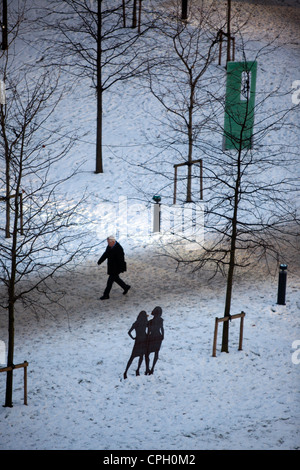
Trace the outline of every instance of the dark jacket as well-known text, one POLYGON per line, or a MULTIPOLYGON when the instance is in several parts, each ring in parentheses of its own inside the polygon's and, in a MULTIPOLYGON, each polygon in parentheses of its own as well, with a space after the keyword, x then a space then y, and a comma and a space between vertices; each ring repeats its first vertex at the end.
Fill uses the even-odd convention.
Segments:
POLYGON ((102 264, 107 258, 107 271, 108 275, 117 275, 121 273, 126 271, 126 265, 124 255, 124 251, 121 245, 117 241, 113 247, 107 246, 105 251, 98 261, 98 265, 102 264))

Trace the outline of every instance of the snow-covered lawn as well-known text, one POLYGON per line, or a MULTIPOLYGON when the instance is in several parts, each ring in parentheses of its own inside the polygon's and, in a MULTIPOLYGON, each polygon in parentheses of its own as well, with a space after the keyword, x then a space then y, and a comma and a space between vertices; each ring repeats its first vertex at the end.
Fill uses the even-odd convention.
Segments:
MULTIPOLYGON (((282 449, 300 449, 300 326, 299 322, 300 296, 299 252, 289 256, 291 263, 288 267, 286 305, 277 305, 278 270, 272 266, 272 275, 261 265, 237 274, 233 290, 232 315, 245 311, 243 350, 238 352, 239 320, 230 322, 230 354, 220 352, 222 328, 219 324, 217 357, 212 357, 215 317, 223 317, 226 281, 218 276, 209 281, 211 273, 206 269, 192 274, 188 268, 177 270, 172 260, 163 256, 153 236, 138 231, 143 225, 134 225, 144 209, 152 211, 150 196, 161 190, 165 180, 155 173, 146 172, 140 165, 148 160, 154 169, 157 149, 150 146, 160 132, 147 112, 156 113, 159 109, 146 89, 134 88, 134 84, 116 89, 105 98, 104 147, 104 175, 94 175, 95 130, 95 98, 87 86, 74 91, 73 99, 66 95, 57 110, 70 130, 74 124, 90 132, 77 142, 64 167, 54 169, 59 176, 85 161, 82 173, 65 188, 62 199, 72 196, 76 201, 88 187, 89 199, 82 213, 91 221, 90 234, 99 247, 72 273, 60 276, 59 287, 65 291, 63 308, 54 303, 47 314, 42 311, 36 316, 18 305, 15 324, 15 364, 28 360, 28 406, 23 406, 23 370, 14 371, 14 408, 0 407, 0 449, 90 449, 121 450, 282 449), (142 309, 150 312, 158 304, 163 310, 165 336, 154 375, 135 377, 135 364, 130 368, 127 380, 122 377, 134 343, 126 333, 142 309), (127 214, 132 233, 120 240, 125 250, 128 269, 123 278, 133 287, 125 297, 115 284, 108 301, 100 301, 107 278, 105 265, 97 266, 97 260, 105 248, 105 237, 110 234, 120 199, 137 206, 127 214)), ((291 44, 266 57, 264 63, 259 63, 258 87, 262 90, 274 80, 282 80, 287 90, 295 80, 300 80, 299 65, 299 29, 297 23, 299 8, 278 6, 273 8, 259 1, 259 10, 247 32, 258 42, 261 31, 272 33, 288 23, 286 35, 291 44)), ((0 310, 0 342, 7 344, 7 312, 0 310)), ((33 62, 39 58, 39 42, 33 48, 23 45, 33 62)), ((0 374, 0 405, 5 401, 5 374, 0 374)))
MULTIPOLYGON (((243 351, 238 351, 239 320, 233 320, 230 325, 230 350, 229 354, 220 352, 222 328, 219 327, 217 357, 211 357, 215 316, 223 316, 225 282, 222 278, 207 282, 207 271, 192 275, 187 271, 174 272, 173 262, 154 256, 153 248, 136 251, 127 247, 128 273, 123 277, 133 286, 125 298, 120 288, 114 285, 110 300, 101 302, 99 298, 106 281, 106 267, 98 267, 93 259, 81 271, 61 279, 61 285, 66 291, 65 302, 69 315, 53 304, 53 315, 37 319, 29 315, 18 316, 16 323, 16 363, 28 360, 28 406, 23 406, 22 369, 15 372, 14 408, 0 408, 0 449, 169 449, 299 449, 299 389, 300 373, 299 354, 292 343, 299 339, 299 276, 289 276, 285 307, 277 304, 277 278, 264 276, 261 272, 240 275, 234 291, 233 313, 246 312, 244 331, 243 351), (129 371, 127 381, 122 377, 133 343, 127 332, 140 310, 145 309, 149 315, 156 304, 163 308, 165 338, 153 376, 135 376, 135 362, 129 371)), ((0 383, 0 396, 4 399, 4 375, 0 383)), ((2 314, 1 334, 4 334, 4 319, 2 314)))

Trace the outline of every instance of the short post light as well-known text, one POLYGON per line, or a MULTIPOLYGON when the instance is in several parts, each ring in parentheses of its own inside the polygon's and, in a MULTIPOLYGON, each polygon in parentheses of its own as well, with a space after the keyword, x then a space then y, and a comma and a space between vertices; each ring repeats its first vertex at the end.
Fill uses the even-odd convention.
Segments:
POLYGON ((286 288, 287 272, 287 265, 285 264, 280 264, 279 268, 280 268, 279 274, 278 287, 277 304, 281 305, 285 305, 286 288))
POLYGON ((161 196, 157 195, 154 195, 153 198, 152 198, 155 203, 153 207, 153 232, 160 232, 161 218, 161 206, 160 202, 161 200, 161 196))

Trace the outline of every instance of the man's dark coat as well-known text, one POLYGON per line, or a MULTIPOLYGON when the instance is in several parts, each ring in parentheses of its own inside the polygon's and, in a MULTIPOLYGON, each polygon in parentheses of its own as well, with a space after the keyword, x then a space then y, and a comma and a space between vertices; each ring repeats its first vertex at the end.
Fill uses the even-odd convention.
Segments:
POLYGON ((124 255, 124 251, 121 245, 117 241, 113 247, 107 246, 105 251, 98 261, 98 265, 102 264, 107 258, 107 275, 117 275, 121 273, 126 271, 126 265, 124 255))

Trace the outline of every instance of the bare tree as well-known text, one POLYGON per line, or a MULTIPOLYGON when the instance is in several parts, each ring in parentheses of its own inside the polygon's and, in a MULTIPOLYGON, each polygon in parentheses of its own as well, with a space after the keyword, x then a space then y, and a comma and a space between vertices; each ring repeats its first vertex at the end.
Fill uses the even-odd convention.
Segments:
POLYGON ((206 89, 208 83, 213 83, 216 79, 214 61, 218 39, 217 31, 209 27, 210 11, 204 13, 201 7, 193 8, 193 19, 191 23, 181 20, 176 13, 177 3, 171 20, 169 15, 162 15, 155 26, 161 38, 156 65, 151 67, 148 74, 150 90, 162 106, 165 113, 162 118, 164 128, 169 130, 164 132, 164 142, 166 147, 174 149, 174 153, 179 154, 187 166, 186 202, 192 202, 192 165, 195 146, 201 132, 209 118, 206 110, 210 111, 209 100, 206 89))
MULTIPOLYGON (((175 246, 168 253, 180 263, 192 265, 195 271, 209 265, 213 267, 214 273, 221 272, 226 277, 227 285, 224 309, 224 317, 230 316, 235 273, 237 269, 246 267, 263 258, 268 262, 286 260, 290 250, 299 236, 299 185, 298 176, 299 160, 296 135, 299 130, 291 118, 299 110, 299 105, 293 106, 289 89, 284 89, 282 84, 257 92, 254 107, 251 103, 249 91, 252 71, 248 64, 258 62, 268 54, 278 52, 278 44, 268 38, 260 48, 244 38, 239 25, 246 25, 251 16, 249 12, 243 18, 243 12, 239 15, 235 11, 235 23, 231 30, 238 38, 238 55, 243 66, 243 87, 238 83, 238 90, 231 90, 231 94, 244 94, 241 107, 235 112, 226 106, 225 96, 227 72, 222 66, 211 75, 209 62, 204 61, 204 67, 200 69, 199 80, 195 82, 194 98, 199 92, 197 99, 190 100, 192 94, 186 91, 192 88, 194 74, 201 63, 201 59, 209 58, 211 52, 204 54, 205 46, 212 45, 213 41, 200 40, 196 30, 199 26, 193 19, 189 25, 179 23, 179 33, 172 36, 174 47, 169 48, 171 57, 161 55, 167 65, 165 74, 163 67, 150 75, 151 90, 173 119, 169 118, 167 122, 171 131, 165 147, 176 149, 178 153, 184 137, 189 149, 201 154, 204 164, 205 208, 205 242, 193 256, 174 255, 175 246), (231 149, 222 146, 223 134, 234 143, 231 149), (224 114, 232 120, 232 129, 224 129, 224 114), (254 121, 254 131, 249 132, 249 121, 254 121), (191 80, 181 80, 184 71, 191 80), (185 43, 188 33, 193 40, 185 43), (194 113, 192 121, 188 110, 194 113), (184 51, 185 55, 177 53, 184 51), (200 74, 206 70, 206 75, 200 74)), ((228 351, 228 334, 229 322, 223 322, 222 351, 228 351)), ((218 30, 225 25, 217 22, 215 26, 218 30)), ((165 35, 169 35, 170 26, 166 26, 165 35)), ((209 16, 207 23, 213 23, 213 16, 209 16)), ((188 189, 186 201, 190 201, 188 189)))
MULTIPOLYGON (((296 240, 299 235, 299 208, 297 204, 300 189, 297 172, 299 161, 295 136, 298 131, 291 118, 299 106, 292 106, 289 89, 284 92, 280 84, 276 89, 256 94, 255 106, 250 105, 249 85, 251 81, 251 67, 244 53, 244 67, 247 85, 243 105, 243 112, 225 106, 225 98, 212 92, 212 103, 215 119, 210 119, 208 129, 212 137, 200 145, 204 156, 205 186, 205 243, 192 261, 195 270, 203 268, 207 263, 225 275, 227 282, 224 312, 224 317, 230 317, 234 279, 236 269, 246 267, 261 259, 286 262, 290 251, 294 252, 296 240), (223 136, 230 139, 233 144, 229 149, 215 146, 215 137, 219 135, 220 144, 223 136), (234 128, 225 131, 222 121, 225 112, 232 120, 234 128), (255 118, 254 131, 249 133, 249 122, 255 118)), ((228 340, 229 322, 223 322, 222 351, 228 352, 228 340)), ((229 93, 242 93, 238 90, 229 90, 229 93)))
MULTIPOLYGON (((7 90, 6 104, 1 106, 0 123, 0 159, 9 164, 9 181, 7 181, 6 165, 0 165, 0 184, 9 186, 9 200, 11 219, 10 238, 5 238, 0 235, 0 282, 5 288, 4 295, 1 299, 1 307, 8 310, 8 346, 7 367, 14 367, 14 332, 15 310, 19 301, 34 307, 31 293, 37 289, 51 297, 51 292, 47 287, 47 281, 53 278, 56 272, 64 268, 83 252, 80 231, 69 230, 81 222, 79 208, 82 201, 73 202, 57 197, 58 189, 73 175, 67 175, 59 179, 50 174, 52 167, 62 161, 72 146, 72 139, 62 135, 62 130, 55 129, 51 132, 44 129, 45 124, 51 117, 60 98, 57 93, 57 82, 52 74, 45 73, 37 79, 35 73, 34 78, 22 70, 22 74, 7 79, 7 90), (20 222, 20 194, 22 194, 22 226, 20 222)), ((12 407, 13 371, 9 370, 7 376, 5 406, 12 407)), ((1 234, 4 221, 1 216, 1 234)), ((54 299, 58 294, 53 292, 54 299)), ((38 311, 42 308, 39 304, 38 311)))
MULTIPOLYGON (((11 4, 9 9, 10 17, 10 21, 7 20, 8 13, 7 8, 7 2, 3 2, 2 9, 2 28, 3 32, 2 37, 2 50, 5 51, 0 54, 1 67, 0 65, 1 81, 1 97, 0 101, 1 119, 2 120, 1 124, 3 127, 3 121, 5 113, 6 96, 6 84, 7 76, 9 73, 9 54, 8 49, 13 46, 20 32, 20 28, 21 24, 24 24, 23 20, 27 5, 25 0, 24 0, 23 4, 14 8, 11 4)), ((5 235, 8 239, 10 236, 10 200, 11 196, 10 191, 10 154, 7 141, 4 134, 3 136, 4 140, 3 145, 4 145, 5 165, 5 183, 3 186, 5 193, 0 195, 0 200, 5 203, 6 213, 5 235)))
POLYGON ((96 167, 94 172, 103 173, 102 137, 103 131, 103 94, 114 86, 117 82, 124 81, 142 71, 141 62, 138 57, 142 55, 143 49, 140 38, 147 30, 146 26, 142 32, 129 28, 124 28, 124 13, 125 3, 131 3, 114 0, 65 0, 61 1, 53 0, 49 4, 46 15, 42 20, 42 24, 47 26, 50 35, 48 39, 51 44, 47 52, 48 58, 52 56, 51 61, 66 69, 74 77, 86 77, 92 80, 92 84, 96 91, 97 101, 96 167))
MULTIPOLYGON (((296 129, 292 127, 289 117, 295 110, 293 106, 280 104, 282 92, 275 90, 262 96, 258 95, 254 110, 249 104, 249 98, 246 99, 246 111, 244 116, 239 122, 239 133, 231 136, 235 143, 235 149, 222 153, 222 173, 217 168, 217 162, 221 159, 215 154, 209 158, 214 167, 208 179, 213 180, 211 186, 218 187, 211 206, 213 217, 217 216, 222 227, 218 244, 213 248, 219 252, 218 258, 221 263, 228 265, 226 294, 224 316, 230 316, 234 273, 236 267, 247 265, 252 259, 272 256, 277 261, 286 259, 299 233, 299 218, 296 201, 300 190, 295 170, 299 164, 296 149, 288 142, 274 146, 265 145, 265 135, 285 133, 291 138, 296 129), (252 136, 253 144, 247 146, 247 120, 256 114, 256 125, 252 136)), ((222 351, 228 352, 228 333, 229 323, 225 321, 223 328, 222 351)), ((249 85, 251 71, 245 67, 249 85)), ((235 114, 232 119, 237 119, 235 114)))

